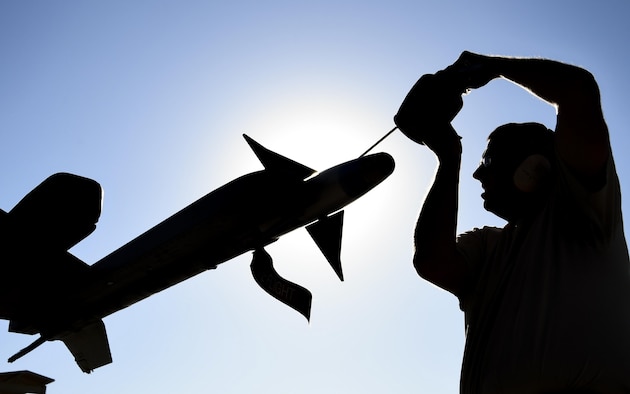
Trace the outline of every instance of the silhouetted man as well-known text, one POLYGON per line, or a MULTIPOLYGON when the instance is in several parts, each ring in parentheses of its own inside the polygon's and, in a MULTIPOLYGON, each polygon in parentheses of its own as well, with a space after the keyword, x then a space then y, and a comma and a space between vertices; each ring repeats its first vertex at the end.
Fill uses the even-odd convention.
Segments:
POLYGON ((437 155, 439 164, 435 180, 422 208, 416 227, 414 265, 419 275, 458 297, 465 315, 466 337, 460 387, 461 393, 630 393, 630 266, 622 222, 620 189, 611 152, 607 127, 602 114, 598 86, 587 70, 550 60, 491 57, 464 52, 454 64, 435 74, 423 76, 409 93, 395 118, 397 126, 411 139, 424 144, 437 155), (504 228, 482 227, 456 237, 459 178, 462 144, 450 122, 462 106, 461 94, 468 89, 480 88, 498 76, 512 81, 554 106, 558 112, 555 133, 536 123, 503 125, 491 133, 480 165, 473 175, 483 185, 484 208, 509 222, 504 228))

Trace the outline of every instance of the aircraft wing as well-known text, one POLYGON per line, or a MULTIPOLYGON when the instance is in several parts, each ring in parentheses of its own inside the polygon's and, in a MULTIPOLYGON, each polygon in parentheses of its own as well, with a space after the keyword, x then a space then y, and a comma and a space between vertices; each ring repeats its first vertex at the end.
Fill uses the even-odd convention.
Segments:
POLYGON ((73 355, 77 363, 83 372, 89 373, 93 370, 101 366, 111 363, 112 359, 110 349, 104 324, 102 320, 98 320, 86 326, 79 331, 68 334, 61 339, 73 355))

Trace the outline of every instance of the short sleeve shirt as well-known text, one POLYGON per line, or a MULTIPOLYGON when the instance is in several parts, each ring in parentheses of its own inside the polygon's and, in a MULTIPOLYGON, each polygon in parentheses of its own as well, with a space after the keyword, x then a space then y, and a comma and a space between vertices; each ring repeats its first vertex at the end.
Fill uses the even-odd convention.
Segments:
POLYGON ((484 227, 458 236, 458 248, 465 258, 472 274, 466 289, 459 297, 467 328, 461 383, 461 393, 540 393, 571 389, 586 389, 609 393, 630 393, 630 267, 621 214, 621 193, 613 161, 611 155, 606 170, 606 184, 596 192, 588 191, 558 159, 553 171, 554 183, 544 207, 532 218, 527 228, 508 226, 502 228, 484 227))

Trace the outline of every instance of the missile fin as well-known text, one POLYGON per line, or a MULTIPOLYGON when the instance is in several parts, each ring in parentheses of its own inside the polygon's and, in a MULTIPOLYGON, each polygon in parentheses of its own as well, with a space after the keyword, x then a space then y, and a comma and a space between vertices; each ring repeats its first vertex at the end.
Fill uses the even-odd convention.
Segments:
POLYGON ((330 216, 323 218, 312 224, 306 227, 307 230, 341 281, 344 281, 340 256, 342 234, 343 220, 343 215, 344 211, 340 211, 330 216))
POLYGON ((287 158, 266 148, 243 133, 243 136, 249 145, 263 165, 266 170, 274 172, 281 173, 300 180, 305 179, 316 172, 316 171, 295 161, 287 158))
POLYGON ((254 279, 263 290, 273 297, 297 311, 310 321, 310 315, 312 296, 309 290, 302 287, 283 278, 275 271, 271 257, 263 248, 254 251, 252 262, 250 266, 254 279))

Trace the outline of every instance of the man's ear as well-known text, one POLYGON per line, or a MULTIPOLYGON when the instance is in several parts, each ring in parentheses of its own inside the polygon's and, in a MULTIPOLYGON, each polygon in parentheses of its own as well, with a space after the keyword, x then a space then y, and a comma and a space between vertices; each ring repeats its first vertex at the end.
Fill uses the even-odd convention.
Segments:
POLYGON ((546 157, 540 154, 532 154, 523 160, 514 172, 513 181, 518 190, 528 193, 535 192, 539 190, 543 186, 551 171, 551 163, 546 157))

